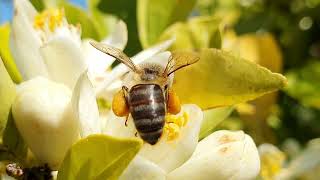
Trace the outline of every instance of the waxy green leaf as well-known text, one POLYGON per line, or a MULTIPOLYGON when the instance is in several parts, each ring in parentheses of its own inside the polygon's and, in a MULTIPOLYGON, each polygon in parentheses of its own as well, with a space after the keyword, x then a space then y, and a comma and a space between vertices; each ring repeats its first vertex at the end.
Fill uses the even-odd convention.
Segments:
POLYGON ((213 49, 202 49, 200 55, 200 61, 175 73, 175 79, 173 87, 181 99, 182 103, 193 103, 198 105, 203 109, 207 109, 217 107, 226 106, 248 101, 256 98, 270 92, 275 91, 285 86, 286 82, 286 78, 280 74, 273 73, 267 69, 249 61, 236 57, 229 53, 221 50, 213 49))
MULTIPOLYGON (((25 163, 25 159, 27 156, 28 149, 27 145, 23 139, 16 126, 11 112, 10 112, 8 121, 7 122, 6 127, 3 133, 3 144, 5 148, 6 146, 6 153, 10 154, 14 160, 15 160, 21 163, 25 163)), ((12 160, 10 157, 8 158, 11 160, 12 160)))
POLYGON ((13 58, 10 51, 9 44, 10 26, 9 24, 5 24, 0 26, 0 40, 1 38, 0 45, 0 55, 5 66, 12 79, 15 83, 20 83, 22 80, 22 78, 17 68, 13 58))
POLYGON ((221 48, 221 37, 219 27, 220 20, 216 18, 208 16, 203 17, 196 17, 191 19, 186 22, 178 22, 172 25, 165 30, 160 37, 160 41, 161 41, 175 37, 176 39, 175 43, 171 46, 171 50, 186 49, 190 49, 190 50, 194 49, 207 48, 221 48))
POLYGON ((137 12, 138 28, 140 40, 144 48, 148 47, 156 43, 159 37, 167 27, 174 23, 178 21, 182 21, 186 19, 190 13, 196 2, 196 0, 187 0, 183 1, 169 0, 137 0, 137 12))
POLYGON ((0 57, 0 100, 1 98, 0 105, 0 135, 2 135, 3 131, 6 126, 8 119, 10 116, 11 106, 16 96, 16 92, 15 85, 11 79, 0 57))
POLYGON ((2 160, 10 160, 14 159, 22 162, 24 157, 26 157, 27 147, 23 140, 14 123, 13 117, 11 113, 11 106, 15 99, 16 95, 16 90, 15 85, 11 79, 0 57, 0 97, 1 101, 0 102, 0 135, 2 138, 2 147, 0 151, 0 156, 2 160))
POLYGON ((201 131, 200 129, 199 139, 202 139, 211 134, 215 129, 215 127, 230 115, 234 108, 235 107, 229 106, 231 107, 225 107, 217 108, 209 110, 204 111, 204 117, 203 121, 201 125, 201 131))
POLYGON ((58 180, 88 180, 117 179, 122 173, 130 162, 135 156, 138 152, 142 145, 142 141, 137 138, 129 138, 125 139, 117 138, 105 135, 100 134, 98 135, 91 135, 86 138, 82 139, 72 146, 66 155, 64 160, 59 170, 58 176, 58 180))

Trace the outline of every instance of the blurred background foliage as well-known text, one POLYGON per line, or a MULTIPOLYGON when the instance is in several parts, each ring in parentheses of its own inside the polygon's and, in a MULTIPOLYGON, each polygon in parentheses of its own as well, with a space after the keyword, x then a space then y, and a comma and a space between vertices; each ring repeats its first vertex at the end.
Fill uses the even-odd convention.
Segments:
MULTIPOLYGON (((215 118, 215 122, 208 122, 209 126, 203 127, 201 137, 217 129, 244 130, 252 136, 257 144, 270 143, 277 145, 286 154, 288 159, 293 159, 306 146, 306 151, 312 147, 319 147, 319 140, 309 141, 320 136, 320 0, 188 0, 182 1, 174 0, 57 0, 30 0, 39 11, 49 7, 63 7, 69 22, 82 25, 83 38, 103 39, 109 33, 117 18, 124 20, 128 27, 128 42, 125 52, 131 56, 144 49, 166 39, 177 38, 170 50, 183 49, 220 48, 257 63, 273 71, 284 74, 288 79, 288 86, 281 91, 266 95, 247 104, 240 104, 235 107, 219 108, 213 111, 206 111, 206 119, 215 118)), ((0 0, 0 24, 6 23, 12 18, 12 0, 0 0)), ((281 160, 286 158, 276 153, 281 160)), ((1 56, 10 56, 5 54, 0 52, 1 56)), ((298 162, 303 161, 303 158, 298 158, 298 162)), ((5 29, 0 33, 8 33, 5 29)))

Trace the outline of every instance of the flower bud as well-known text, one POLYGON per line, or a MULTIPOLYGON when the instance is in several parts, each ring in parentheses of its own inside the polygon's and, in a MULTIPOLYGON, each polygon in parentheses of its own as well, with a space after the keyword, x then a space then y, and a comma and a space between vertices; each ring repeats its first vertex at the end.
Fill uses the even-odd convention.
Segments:
POLYGON ((196 179, 200 180, 213 179, 234 179, 241 180, 254 179, 258 175, 260 168, 260 163, 257 149, 251 137, 240 131, 235 132, 229 131, 217 131, 199 142, 198 146, 190 159, 180 167, 168 174, 168 179, 196 179))
POLYGON ((52 169, 56 169, 63 159, 66 152, 71 145, 78 139, 79 135, 78 121, 75 118, 70 104, 71 96, 70 90, 64 85, 53 82, 41 77, 37 77, 19 85, 17 89, 17 97, 12 107, 13 116, 17 127, 22 136, 33 153, 41 163, 48 163, 52 169))

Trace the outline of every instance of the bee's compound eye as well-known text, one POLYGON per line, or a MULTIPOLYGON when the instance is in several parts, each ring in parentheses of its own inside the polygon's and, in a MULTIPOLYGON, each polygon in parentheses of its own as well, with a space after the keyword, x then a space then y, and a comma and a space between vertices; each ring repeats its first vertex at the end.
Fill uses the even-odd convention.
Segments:
POLYGON ((176 94, 171 88, 168 93, 168 99, 167 103, 168 107, 168 112, 172 114, 178 114, 180 112, 181 108, 181 106, 179 98, 176 94))
POLYGON ((127 105, 126 100, 124 95, 123 90, 118 91, 115 95, 114 95, 112 103, 112 109, 115 115, 119 117, 124 117, 128 115, 129 113, 129 109, 127 105))

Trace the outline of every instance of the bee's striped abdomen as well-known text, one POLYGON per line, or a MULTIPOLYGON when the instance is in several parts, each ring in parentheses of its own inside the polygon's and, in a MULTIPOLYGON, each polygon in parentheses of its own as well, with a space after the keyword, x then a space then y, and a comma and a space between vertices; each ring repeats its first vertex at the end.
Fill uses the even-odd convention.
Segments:
POLYGON ((130 109, 131 114, 134 120, 135 125, 142 139, 152 145, 156 143, 160 137, 162 133, 163 128, 165 121, 164 121, 166 110, 163 91, 159 85, 153 84, 138 84, 131 88, 129 93, 128 102, 130 109))

